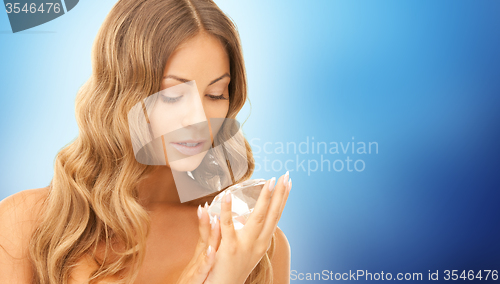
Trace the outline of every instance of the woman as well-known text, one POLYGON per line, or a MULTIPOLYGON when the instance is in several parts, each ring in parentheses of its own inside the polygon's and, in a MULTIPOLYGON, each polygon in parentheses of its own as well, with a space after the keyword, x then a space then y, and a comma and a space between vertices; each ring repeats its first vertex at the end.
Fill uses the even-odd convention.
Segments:
MULTIPOLYGON (((231 206, 230 194, 223 200, 220 220, 210 221, 205 204, 219 192, 181 204, 168 162, 163 166, 144 165, 135 160, 126 113, 137 103, 152 94, 178 84, 179 78, 194 80, 207 118, 214 117, 234 118, 246 101, 246 78, 239 38, 235 26, 212 1, 204 0, 119 0, 105 20, 93 45, 91 77, 79 91, 76 102, 76 113, 80 136, 59 152, 55 161, 54 177, 48 187, 22 191, 3 200, 0 204, 0 283, 9 283, 201 283, 289 283, 290 248, 283 232, 276 226, 285 205, 291 187, 288 172, 277 180, 266 181, 254 211, 243 229, 234 231, 230 210, 231 206)), ((249 143, 245 140, 248 170, 238 182, 248 179, 253 172, 254 164, 249 143)))

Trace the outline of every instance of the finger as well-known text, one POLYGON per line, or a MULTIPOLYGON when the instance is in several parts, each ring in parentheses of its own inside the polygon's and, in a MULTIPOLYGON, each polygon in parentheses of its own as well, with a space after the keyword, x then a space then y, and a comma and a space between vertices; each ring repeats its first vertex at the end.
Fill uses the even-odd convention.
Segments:
POLYGON ((186 267, 188 268, 186 274, 181 275, 179 279, 183 279, 179 283, 202 283, 207 276, 214 261, 210 258, 213 253, 213 246, 210 246, 209 242, 210 234, 210 218, 207 211, 206 204, 203 208, 200 204, 197 210, 197 214, 199 221, 199 232, 200 236, 198 240, 197 246, 193 257, 186 267), (207 254, 209 246, 211 254, 207 254))
POLYGON ((274 234, 276 230, 276 228, 278 228, 277 224, 281 218, 283 212, 288 199, 289 194, 291 189, 292 184, 291 177, 288 182, 281 206, 280 213, 272 234, 274 234))
POLYGON ((221 238, 222 238, 229 243, 233 242, 235 240, 236 236, 235 230, 232 217, 232 205, 231 194, 226 190, 222 200, 221 209, 220 219, 221 233, 221 238))
POLYGON ((193 284, 202 284, 207 277, 215 261, 215 251, 210 244, 205 251, 198 256, 196 263, 192 266, 191 273, 190 277, 188 278, 186 283, 193 284))
POLYGON ((199 221, 199 233, 200 237, 199 237, 197 246, 195 252, 194 257, 198 256, 203 250, 206 250, 209 244, 210 226, 210 222, 209 218, 208 213, 205 208, 200 206, 199 204, 197 211, 197 213, 199 221))
POLYGON ((274 231, 279 219, 281 213, 282 207, 283 199, 286 193, 288 182, 289 173, 288 172, 278 180, 275 190, 272 196, 270 204, 268 210, 265 222, 259 238, 264 238, 266 241, 274 231))
POLYGON ((199 212, 201 212, 200 221, 199 231, 200 233, 200 237, 204 243, 208 246, 208 241, 210 233, 210 219, 207 209, 208 206, 206 202, 204 207, 199 206, 199 212))
POLYGON ((215 261, 215 251, 213 246, 209 244, 210 240, 209 240, 211 233, 210 231, 211 227, 208 213, 206 210, 206 206, 201 208, 201 204, 196 211, 199 219, 199 229, 200 235, 194 256, 188 264, 176 284, 202 284, 206 278, 215 261))
POLYGON ((267 181, 262 188, 255 206, 246 223, 243 229, 249 233, 246 233, 249 237, 255 239, 259 235, 262 228, 265 222, 266 217, 269 204, 271 199, 272 191, 275 187, 275 176, 273 178, 267 181))
POLYGON ((291 189, 292 184, 292 180, 290 177, 288 184, 285 195, 283 201, 281 205, 280 213, 278 218, 278 222, 281 218, 281 216, 283 212, 285 206, 288 199, 289 194, 291 189))
POLYGON ((218 216, 215 216, 212 221, 211 225, 211 229, 209 243, 214 250, 215 251, 217 251, 220 243, 221 235, 220 226, 220 222, 217 217, 218 216))

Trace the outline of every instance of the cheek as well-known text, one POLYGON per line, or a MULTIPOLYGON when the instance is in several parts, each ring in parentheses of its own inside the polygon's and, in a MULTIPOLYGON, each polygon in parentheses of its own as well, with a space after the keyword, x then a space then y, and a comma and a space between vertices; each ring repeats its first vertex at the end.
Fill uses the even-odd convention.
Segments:
POLYGON ((225 118, 227 115, 229 108, 229 101, 225 100, 227 101, 215 102, 209 102, 204 105, 204 107, 207 118, 225 118))
POLYGON ((229 102, 225 103, 220 102, 214 106, 210 107, 209 111, 207 111, 206 116, 207 114, 207 118, 210 122, 213 136, 212 139, 212 143, 215 136, 216 137, 226 117, 229 109, 229 102))
POLYGON ((171 107, 170 109, 165 107, 161 105, 155 107, 151 113, 149 114, 149 118, 151 126, 152 131, 155 138, 160 136, 169 133, 174 130, 179 128, 180 120, 180 114, 176 112, 171 107))

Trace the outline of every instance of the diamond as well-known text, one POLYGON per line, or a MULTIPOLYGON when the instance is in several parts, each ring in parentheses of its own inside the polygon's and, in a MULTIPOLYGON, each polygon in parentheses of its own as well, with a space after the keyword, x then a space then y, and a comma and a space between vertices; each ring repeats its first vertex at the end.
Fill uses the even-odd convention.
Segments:
POLYGON ((221 203, 225 192, 231 195, 233 223, 236 230, 243 228, 250 215, 253 211, 263 186, 267 181, 264 179, 252 179, 231 186, 216 196, 213 200, 208 210, 209 215, 211 219, 215 218, 219 218, 221 210, 221 203))

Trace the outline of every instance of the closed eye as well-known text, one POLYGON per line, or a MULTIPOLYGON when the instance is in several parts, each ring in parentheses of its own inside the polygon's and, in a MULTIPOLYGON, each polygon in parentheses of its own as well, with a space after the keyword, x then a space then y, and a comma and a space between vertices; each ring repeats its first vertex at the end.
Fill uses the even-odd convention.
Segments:
POLYGON ((177 97, 170 97, 163 95, 161 95, 161 98, 163 102, 170 103, 174 103, 181 99, 183 97, 182 95, 177 97))
POLYGON ((223 94, 217 96, 215 95, 209 94, 205 95, 208 96, 210 99, 215 100, 229 100, 229 99, 224 97, 223 94))

